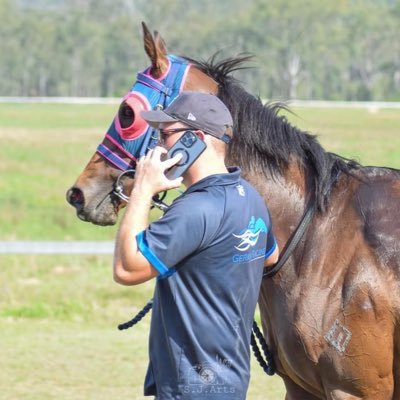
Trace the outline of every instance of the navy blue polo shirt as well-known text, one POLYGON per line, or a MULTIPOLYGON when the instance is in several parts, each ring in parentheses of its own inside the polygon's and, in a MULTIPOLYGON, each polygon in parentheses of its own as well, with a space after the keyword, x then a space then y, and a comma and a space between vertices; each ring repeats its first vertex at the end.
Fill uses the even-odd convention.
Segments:
POLYGON ((150 334, 149 354, 150 362, 145 382, 145 395, 156 395, 158 400, 183 399, 245 399, 249 381, 250 363, 250 337, 253 318, 262 279, 264 259, 275 250, 276 244, 271 228, 270 216, 263 199, 251 185, 240 177, 240 169, 236 168, 227 173, 209 176, 189 187, 185 193, 176 199, 161 219, 153 223, 143 232, 137 236, 138 249, 160 273, 155 289, 150 334))

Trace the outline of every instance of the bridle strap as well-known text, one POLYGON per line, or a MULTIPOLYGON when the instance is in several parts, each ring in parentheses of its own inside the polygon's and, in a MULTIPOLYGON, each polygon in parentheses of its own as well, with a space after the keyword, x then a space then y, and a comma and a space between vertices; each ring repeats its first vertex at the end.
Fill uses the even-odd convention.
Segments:
POLYGON ((159 135, 158 130, 152 127, 151 126, 148 135, 147 133, 147 138, 145 139, 139 152, 139 155, 142 156, 146 154, 147 154, 147 152, 155 147, 159 141, 159 135))
POLYGON ((113 151, 108 148, 104 143, 99 144, 96 151, 102 155, 103 157, 123 171, 131 169, 131 165, 120 157, 113 151))
POLYGON ((137 82, 141 83, 161 93, 163 93, 167 96, 171 96, 172 92, 171 88, 167 85, 160 82, 151 77, 145 73, 141 72, 137 74, 137 82))
MULTIPOLYGON (((317 209, 317 206, 314 198, 312 198, 309 203, 305 212, 297 228, 289 240, 284 247, 280 256, 277 263, 270 267, 264 268, 263 278, 268 278, 273 277, 276 273, 280 271, 287 261, 299 243, 301 239, 307 230, 311 221, 313 218, 317 209)), ((341 175, 341 171, 338 171, 335 177, 332 178, 330 183, 323 194, 325 196, 327 195, 341 175)))
POLYGON ((316 205, 314 200, 311 200, 297 228, 289 240, 286 244, 279 258, 278 262, 271 267, 264 268, 263 278, 269 278, 275 275, 282 268, 297 246, 307 229, 315 213, 316 209, 316 205))

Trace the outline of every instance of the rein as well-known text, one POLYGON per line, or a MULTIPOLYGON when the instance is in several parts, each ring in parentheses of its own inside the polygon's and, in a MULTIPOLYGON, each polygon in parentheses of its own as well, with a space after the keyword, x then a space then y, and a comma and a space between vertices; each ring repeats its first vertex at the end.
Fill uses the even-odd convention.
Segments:
MULTIPOLYGON (((288 241, 285 245, 282 251, 276 264, 271 267, 264 269, 263 278, 269 278, 273 277, 276 273, 280 271, 287 261, 290 256, 296 248, 304 234, 307 230, 311 221, 315 214, 317 207, 314 199, 311 198, 300 222, 296 229, 291 236, 288 241)), ((331 179, 331 181, 323 195, 326 196, 340 176, 342 172, 338 171, 335 177, 331 179)))
POLYGON ((280 271, 296 248, 304 234, 307 230, 312 219, 315 214, 316 208, 315 201, 311 200, 299 224, 287 243, 284 247, 281 253, 277 262, 272 267, 264 268, 263 278, 270 278, 280 271))
MULTIPOLYGON (((263 278, 270 278, 279 272, 295 249, 306 231, 316 211, 316 206, 315 202, 311 200, 298 226, 285 246, 276 264, 268 268, 264 268, 263 278)), ((276 367, 274 361, 273 356, 268 346, 262 333, 258 327, 256 322, 254 320, 251 336, 251 344, 255 357, 266 374, 270 376, 274 375, 276 371, 276 367), (264 355, 264 357, 259 349, 256 341, 256 337, 261 345, 264 355)))

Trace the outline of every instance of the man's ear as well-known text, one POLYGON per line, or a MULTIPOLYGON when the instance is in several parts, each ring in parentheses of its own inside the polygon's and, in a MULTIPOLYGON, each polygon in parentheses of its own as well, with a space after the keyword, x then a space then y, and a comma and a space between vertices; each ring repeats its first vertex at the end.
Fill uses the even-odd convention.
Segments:
POLYGON ((196 136, 201 140, 204 141, 206 135, 203 131, 199 130, 194 130, 196 131, 193 131, 196 136))
POLYGON ((166 47, 165 42, 159 34, 158 32, 155 32, 154 37, 151 33, 144 22, 142 22, 144 48, 146 53, 150 59, 151 63, 151 75, 156 79, 163 75, 167 69, 169 64, 167 57, 167 51, 166 47))

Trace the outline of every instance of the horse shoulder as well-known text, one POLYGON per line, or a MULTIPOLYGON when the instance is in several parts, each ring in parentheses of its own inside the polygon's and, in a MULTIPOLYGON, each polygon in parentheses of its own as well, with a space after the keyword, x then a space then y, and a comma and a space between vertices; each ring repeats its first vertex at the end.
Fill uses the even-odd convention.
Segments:
POLYGON ((391 268, 398 278, 400 278, 400 175, 397 171, 375 168, 368 172, 356 191, 353 204, 360 218, 362 225, 364 240, 369 247, 376 255, 380 263, 385 266, 391 268))

